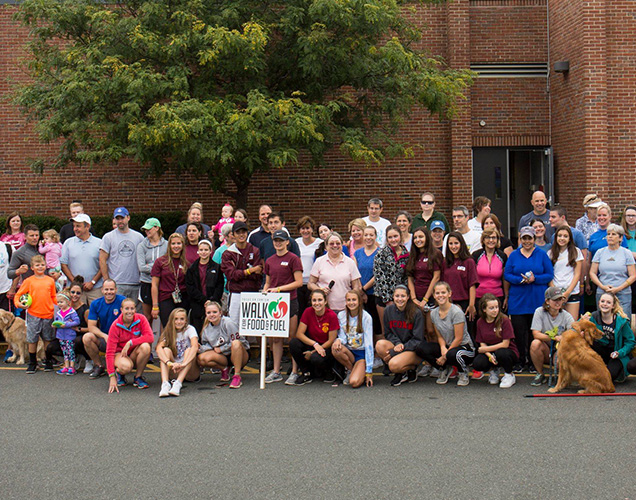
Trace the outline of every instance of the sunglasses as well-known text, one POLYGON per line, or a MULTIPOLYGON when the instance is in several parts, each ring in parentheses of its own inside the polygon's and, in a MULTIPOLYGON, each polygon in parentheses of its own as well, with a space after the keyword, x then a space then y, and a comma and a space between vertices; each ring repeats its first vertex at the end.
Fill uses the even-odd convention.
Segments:
POLYGON ((69 293, 72 295, 81 295, 82 292, 72 291, 69 293))
POLYGON ((421 202, 420 203, 424 205, 431 205, 435 203, 434 201, 425 200, 421 200, 421 202))

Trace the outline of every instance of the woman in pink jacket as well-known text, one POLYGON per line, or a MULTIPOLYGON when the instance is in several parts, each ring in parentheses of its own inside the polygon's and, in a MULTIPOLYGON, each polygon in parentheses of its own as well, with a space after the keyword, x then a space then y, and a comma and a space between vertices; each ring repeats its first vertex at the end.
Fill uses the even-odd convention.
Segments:
POLYGON ((111 326, 109 330, 106 351, 106 362, 109 379, 109 393, 119 392, 119 387, 127 385, 126 376, 136 367, 133 385, 141 389, 147 389, 149 386, 142 376, 144 370, 148 362, 154 337, 150 324, 144 315, 136 313, 136 304, 134 300, 127 298, 121 304, 122 314, 111 326))

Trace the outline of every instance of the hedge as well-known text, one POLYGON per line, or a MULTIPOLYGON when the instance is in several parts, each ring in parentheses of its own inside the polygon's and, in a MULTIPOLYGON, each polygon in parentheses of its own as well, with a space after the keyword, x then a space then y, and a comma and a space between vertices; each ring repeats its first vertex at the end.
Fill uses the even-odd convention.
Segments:
MULTIPOLYGON (((182 212, 165 212, 160 214, 154 213, 135 213, 131 215, 130 227, 143 233, 140 228, 148 218, 155 217, 161 221, 163 232, 168 235, 173 233, 178 226, 186 222, 186 215, 182 212)), ((59 232, 62 226, 68 223, 69 219, 60 218, 52 216, 41 215, 23 216, 24 225, 29 224, 34 224, 38 226, 41 232, 48 229, 54 229, 59 232)), ((93 234, 100 237, 113 229, 111 216, 95 216, 91 217, 93 234)), ((6 215, 4 215, 1 220, 6 221, 6 215)), ((6 230, 5 226, 2 232, 6 230)))

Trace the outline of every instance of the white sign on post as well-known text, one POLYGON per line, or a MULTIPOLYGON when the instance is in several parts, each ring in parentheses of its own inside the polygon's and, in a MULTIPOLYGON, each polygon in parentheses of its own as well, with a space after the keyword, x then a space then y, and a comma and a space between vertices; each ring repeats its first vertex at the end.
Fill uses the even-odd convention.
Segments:
POLYGON ((240 336, 261 336, 261 355, 260 388, 265 389, 266 353, 266 337, 288 338, 289 334, 290 310, 290 293, 275 293, 243 292, 239 295, 241 296, 239 327, 240 336))

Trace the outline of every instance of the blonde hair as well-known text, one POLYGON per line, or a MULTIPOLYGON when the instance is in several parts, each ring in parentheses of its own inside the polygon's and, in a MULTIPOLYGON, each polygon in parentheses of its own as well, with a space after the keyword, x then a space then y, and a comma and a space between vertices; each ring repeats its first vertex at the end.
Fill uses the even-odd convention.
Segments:
POLYGON ((58 243, 60 239, 59 237, 59 233, 54 229, 45 230, 42 234, 43 237, 47 237, 51 239, 53 242, 58 243))
POLYGON ((367 226, 366 222, 362 219, 360 218, 356 218, 349 222, 348 226, 348 230, 350 233, 353 227, 357 227, 363 231, 367 226))
POLYGON ((187 311, 183 308, 175 308, 170 314, 166 324, 160 337, 158 342, 163 342, 164 346, 170 349, 175 357, 177 354, 177 347, 176 345, 177 331, 174 324, 176 314, 181 313, 185 315, 186 319, 186 323, 182 331, 188 328, 187 315, 187 311))
POLYGON ((82 203, 78 202, 73 202, 69 204, 69 209, 78 208, 84 208, 82 203))
MULTIPOLYGON (((204 311, 206 311, 208 306, 216 306, 221 314, 223 311, 221 304, 216 301, 213 301, 209 300, 205 302, 204 307, 204 311)), ((206 314, 202 328, 203 331, 210 323, 208 319, 206 314)))

